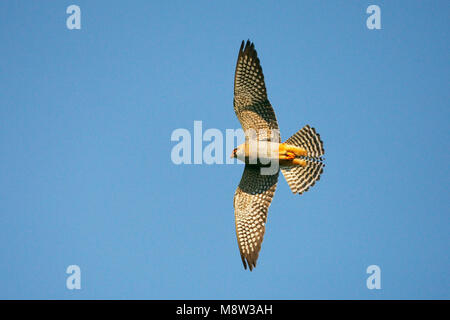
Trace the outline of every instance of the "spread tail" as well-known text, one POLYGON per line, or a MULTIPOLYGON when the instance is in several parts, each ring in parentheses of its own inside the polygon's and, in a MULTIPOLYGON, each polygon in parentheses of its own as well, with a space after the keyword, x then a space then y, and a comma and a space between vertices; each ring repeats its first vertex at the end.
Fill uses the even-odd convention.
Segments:
POLYGON ((304 148, 307 152, 307 156, 300 156, 300 159, 306 160, 306 166, 297 166, 281 167, 281 170, 286 179, 291 190, 295 194, 301 194, 306 191, 318 181, 325 165, 322 161, 323 161, 324 150, 322 141, 319 134, 312 128, 308 124, 288 139, 285 143, 294 146, 304 148))

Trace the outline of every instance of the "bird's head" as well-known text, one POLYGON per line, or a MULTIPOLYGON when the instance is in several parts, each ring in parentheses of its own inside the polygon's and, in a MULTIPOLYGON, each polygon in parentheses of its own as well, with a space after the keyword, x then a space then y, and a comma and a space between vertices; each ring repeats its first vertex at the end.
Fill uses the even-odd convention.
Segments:
POLYGON ((236 158, 241 159, 241 160, 245 158, 245 145, 243 144, 234 149, 230 157, 231 158, 236 158))

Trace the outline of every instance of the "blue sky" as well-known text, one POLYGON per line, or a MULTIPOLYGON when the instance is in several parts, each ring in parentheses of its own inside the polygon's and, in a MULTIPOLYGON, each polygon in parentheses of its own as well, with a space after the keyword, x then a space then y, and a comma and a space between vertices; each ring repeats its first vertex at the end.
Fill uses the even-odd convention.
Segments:
POLYGON ((450 298, 449 121, 449 29, 450 3, 446 1, 371 1, 171 1, 165 4, 147 1, 0 1, 0 298, 85 299, 337 299, 450 298), (293 195, 282 176, 269 212, 266 233, 257 267, 252 273, 243 269, 235 236, 233 195, 244 168, 240 165, 173 165, 170 156, 172 148, 171 133, 179 127, 192 131, 195 120, 202 120, 203 128, 236 129, 240 126, 232 108, 234 67, 241 40, 252 39, 259 53, 268 91, 284 140, 308 123, 317 129, 324 141, 327 165, 320 181, 303 196, 293 195), (66 29, 66 8, 73 3, 81 7, 81 30, 66 29), (66 267, 76 264, 81 267, 81 290, 66 289, 66 267), (366 267, 374 264, 381 267, 381 290, 366 289, 366 267), (366 8, 373 3, 381 7, 381 30, 368 30, 366 8))

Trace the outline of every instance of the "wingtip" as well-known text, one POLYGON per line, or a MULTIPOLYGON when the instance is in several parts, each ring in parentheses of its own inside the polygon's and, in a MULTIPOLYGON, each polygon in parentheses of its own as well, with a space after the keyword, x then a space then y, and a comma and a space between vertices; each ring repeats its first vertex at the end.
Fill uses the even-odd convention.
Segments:
POLYGON ((247 265, 244 257, 241 255, 241 259, 245 270, 247 269, 247 265))
POLYGON ((249 39, 245 40, 247 41, 243 40, 242 40, 241 44, 241 48, 243 51, 247 50, 251 48, 252 49, 254 49, 254 43, 249 39))
POLYGON ((245 270, 249 269, 249 271, 253 271, 253 270, 256 266, 256 261, 249 261, 252 260, 241 255, 242 262, 245 270))
POLYGON ((239 50, 238 61, 240 57, 246 56, 250 58, 258 59, 257 53, 253 42, 252 42, 248 39, 247 41, 243 40, 241 43, 241 45, 239 50))

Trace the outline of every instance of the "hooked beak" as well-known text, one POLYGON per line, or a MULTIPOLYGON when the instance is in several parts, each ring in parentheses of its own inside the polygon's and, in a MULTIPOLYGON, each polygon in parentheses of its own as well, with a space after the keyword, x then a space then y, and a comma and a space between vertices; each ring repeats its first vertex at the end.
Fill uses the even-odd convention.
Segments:
POLYGON ((236 156, 237 149, 234 149, 231 155, 230 154, 230 158, 235 158, 236 156))

